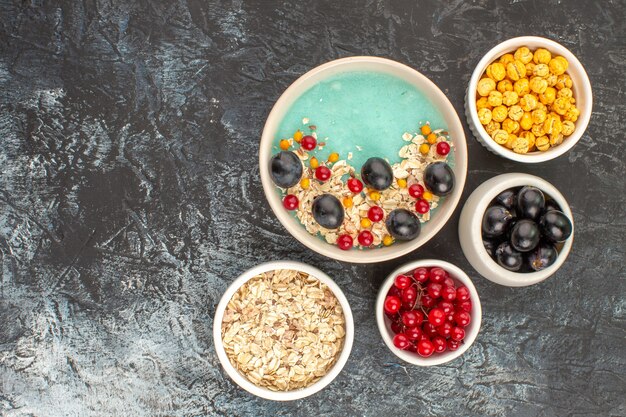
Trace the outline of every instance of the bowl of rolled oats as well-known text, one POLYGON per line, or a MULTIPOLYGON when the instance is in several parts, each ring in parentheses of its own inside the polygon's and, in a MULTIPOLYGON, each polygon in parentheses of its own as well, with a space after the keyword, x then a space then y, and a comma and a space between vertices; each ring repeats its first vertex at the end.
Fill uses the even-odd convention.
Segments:
POLYGON ((507 40, 493 48, 483 57, 474 70, 467 90, 465 102, 466 116, 469 126, 477 140, 494 154, 522 163, 537 163, 553 159, 567 152, 580 140, 588 125, 592 111, 592 92, 589 79, 582 64, 568 49, 556 42, 542 37, 526 36, 507 40))
POLYGON ((240 387, 257 396, 276 401, 288 401, 307 397, 319 391, 332 382, 342 369, 350 354, 354 336, 354 326, 351 311, 347 300, 338 286, 322 271, 302 263, 289 261, 275 261, 256 266, 239 276, 227 289, 216 309, 213 332, 216 351, 224 370, 240 387))
POLYGON ((467 172, 467 150, 463 128, 453 106, 438 87, 418 71, 395 61, 376 57, 350 57, 329 62, 313 69, 296 80, 276 102, 264 126, 259 151, 260 175, 266 197, 274 213, 290 234, 313 251, 338 260, 356 263, 371 263, 389 260, 413 251, 431 239, 447 222, 460 200, 467 172))

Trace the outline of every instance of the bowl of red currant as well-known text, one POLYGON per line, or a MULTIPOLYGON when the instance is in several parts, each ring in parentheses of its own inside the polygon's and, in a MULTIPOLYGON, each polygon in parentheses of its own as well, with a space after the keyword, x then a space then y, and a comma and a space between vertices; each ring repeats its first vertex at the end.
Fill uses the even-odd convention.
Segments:
POLYGON ((446 363, 460 356, 469 348, 476 338, 480 329, 482 313, 480 301, 476 290, 469 277, 459 268, 448 262, 430 259, 412 262, 397 269, 389 275, 380 289, 377 300, 377 322, 382 338, 391 351, 401 359, 412 364, 422 366, 431 366, 446 363))

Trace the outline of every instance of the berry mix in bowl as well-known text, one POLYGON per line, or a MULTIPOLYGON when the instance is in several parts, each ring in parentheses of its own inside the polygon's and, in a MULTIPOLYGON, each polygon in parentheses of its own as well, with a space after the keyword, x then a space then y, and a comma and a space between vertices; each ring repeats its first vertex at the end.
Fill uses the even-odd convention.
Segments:
POLYGON ((467 350, 478 334, 481 320, 481 306, 476 290, 468 276, 457 267, 447 262, 434 260, 422 260, 400 267, 389 276, 379 291, 376 308, 377 319, 380 332, 385 342, 392 352, 407 362, 422 366, 438 365, 453 360, 467 350))

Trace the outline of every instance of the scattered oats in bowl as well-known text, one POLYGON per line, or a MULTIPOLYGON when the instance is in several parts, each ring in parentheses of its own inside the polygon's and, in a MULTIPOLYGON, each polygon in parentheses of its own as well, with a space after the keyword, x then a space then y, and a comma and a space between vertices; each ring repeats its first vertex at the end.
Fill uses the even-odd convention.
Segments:
POLYGON ((315 383, 331 369, 337 360, 343 347, 345 335, 345 318, 339 301, 328 287, 316 278, 300 271, 286 269, 265 272, 249 280, 236 292, 226 308, 222 323, 222 338, 225 351, 232 365, 253 384, 275 391, 288 391, 307 387, 315 383))

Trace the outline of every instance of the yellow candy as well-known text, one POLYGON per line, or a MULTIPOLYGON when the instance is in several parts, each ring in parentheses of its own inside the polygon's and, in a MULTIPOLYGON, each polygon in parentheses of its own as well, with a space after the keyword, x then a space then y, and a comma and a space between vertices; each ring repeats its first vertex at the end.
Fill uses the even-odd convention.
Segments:
POLYGON ((328 162, 329 162, 333 163, 338 161, 339 159, 339 154, 334 152, 330 154, 328 158, 328 162))
POLYGON ((537 99, 534 95, 530 94, 525 94, 520 100, 520 105, 524 111, 530 111, 534 110, 537 106, 537 99))
POLYGON ((490 78, 482 78, 478 83, 477 87, 477 91, 480 96, 488 96, 491 91, 495 90, 496 85, 494 80, 490 78))
POLYGON ((569 63, 568 62, 565 58, 561 56, 556 56, 558 57, 552 58, 548 64, 550 72, 558 76, 559 75, 563 74, 568 68, 569 63))
POLYGON ((290 145, 289 141, 285 139, 284 139, 280 141, 279 144, 280 149, 285 150, 289 149, 290 145))
POLYGON ((506 118, 508 114, 508 110, 505 106, 501 106, 503 105, 495 107, 492 111, 492 119, 497 122, 503 122, 506 118))
POLYGON ((549 115, 543 125, 543 129, 545 133, 545 134, 549 135, 556 134, 560 133, 562 129, 562 125, 560 120, 557 116, 549 115))
POLYGON ((544 78, 548 76, 550 71, 548 65, 544 64, 539 64, 535 65, 531 73, 535 76, 543 77, 544 78))
POLYGON ((563 141, 564 138, 562 134, 560 133, 554 133, 550 135, 550 139, 549 140, 552 147, 560 145, 563 141))
POLYGON ((541 136, 536 139, 535 144, 536 148, 541 151, 545 151, 549 149, 550 148, 550 144, 549 139, 547 136, 541 136))
POLYGON ((492 111, 487 108, 483 108, 479 110, 478 111, 478 117, 482 125, 487 125, 492 119, 492 111))
POLYGON ((392 245, 394 241, 392 237, 388 235, 385 235, 382 242, 384 246, 388 246, 392 245))
POLYGON ((426 155, 428 154, 430 150, 430 146, 426 143, 424 143, 419 146, 419 152, 424 155, 426 155))
POLYGON ((487 97, 482 97, 476 101, 476 105, 477 109, 486 108, 491 108, 491 107, 488 103, 487 97))
POLYGON ((495 142, 501 145, 505 144, 507 142, 508 138, 509 135, 507 131, 500 129, 494 131, 491 135, 495 142))
POLYGON ((493 63, 487 67, 486 73, 488 77, 496 81, 499 81, 504 79, 506 75, 506 71, 505 67, 502 63, 496 62, 497 63, 493 63))
POLYGON ((547 50, 543 48, 539 48, 534 52, 533 61, 536 64, 548 64, 552 58, 551 53, 547 50))
POLYGON ((369 193, 369 195, 370 199, 374 201, 378 201, 381 197, 380 193, 376 191, 373 191, 369 193))
POLYGON ((501 126, 500 123, 493 120, 486 125, 485 126, 485 131, 491 136, 496 130, 500 129, 501 126))
POLYGON ((493 106, 494 107, 499 106, 502 104, 502 100, 503 94, 498 91, 493 91, 489 92, 488 101, 489 105, 493 106))
POLYGON ((539 97, 540 102, 545 105, 550 104, 554 102, 556 98, 556 91, 557 90, 552 87, 547 87, 544 93, 540 94, 539 97))
POLYGON ((502 128, 510 134, 511 133, 516 133, 519 131, 520 127, 519 122, 515 121, 508 118, 502 122, 502 128))
POLYGON ((517 60, 521 61, 522 63, 526 64, 532 61, 533 57, 533 52, 532 54, 528 47, 524 46, 519 48, 518 48, 514 54, 514 59, 517 60))
POLYGON ((546 105, 540 102, 538 102, 536 108, 537 109, 542 110, 547 113, 548 111, 548 109, 546 105))
POLYGON ((553 110, 558 114, 563 116, 572 105, 568 98, 566 97, 558 97, 554 102, 552 106, 552 110, 553 110))
POLYGON ((506 69, 507 75, 511 80, 516 81, 522 78, 526 75, 526 69, 524 63, 518 60, 514 60, 506 65, 506 69))
POLYGON ((437 135, 433 133, 430 133, 427 137, 426 139, 429 144, 433 144, 436 143, 437 137, 437 135))
POLYGON ((319 167, 319 162, 316 157, 312 157, 309 162, 311 168, 315 169, 319 167))
POLYGON ((535 64, 531 62, 532 63, 529 63, 525 64, 526 72, 526 77, 533 75, 533 71, 535 67, 535 64))
POLYGON ((551 87, 555 87, 555 86, 557 83, 557 76, 553 74, 549 73, 545 78, 548 83, 548 86, 551 87))
POLYGON ((512 106, 518 103, 519 99, 519 97, 516 92, 512 91, 507 91, 503 93, 502 102, 504 105, 508 106, 512 106))
POLYGON ((572 105, 567 111, 564 117, 565 120, 573 122, 576 122, 580 114, 580 111, 575 107, 577 106, 572 105))
POLYGON ((308 189, 310 185, 310 180, 307 178, 303 178, 300 182, 300 184, 301 188, 306 189, 308 189))
POLYGON ((426 124, 421 127, 421 131, 422 135, 426 136, 431 133, 431 129, 430 125, 426 124))
POLYGON ((530 148, 528 140, 526 138, 518 137, 513 147, 513 151, 516 153, 525 154, 529 151, 530 148))
POLYGON ((509 149, 513 149, 514 146, 518 139, 518 137, 514 134, 509 134, 507 141, 504 145, 505 147, 509 149))
POLYGON ((532 132, 528 131, 524 131, 518 136, 527 140, 528 142, 529 151, 533 149, 534 148, 536 139, 534 134, 532 132))
POLYGON ((521 120, 522 116, 524 115, 524 111, 522 109, 519 105, 514 105, 509 108, 508 115, 509 118, 514 121, 518 121, 521 120))
POLYGON ((370 218, 363 218, 360 220, 360 224, 361 228, 366 229, 371 227, 372 223, 369 219, 370 218))
POLYGON ((531 131, 536 137, 544 136, 545 134, 544 130, 543 129, 543 123, 538 123, 540 124, 533 124, 531 131))
POLYGON ((422 198, 428 201, 431 201, 433 197, 433 194, 427 190, 423 192, 422 198))
POLYGON ((557 96, 560 97, 572 98, 573 96, 573 91, 570 89, 572 88, 564 87, 558 91, 557 96))
POLYGON ((407 183, 406 179, 403 179, 401 178, 397 180, 397 184, 399 188, 405 188, 407 187, 407 183))
POLYGON ((505 66, 509 63, 514 61, 514 55, 509 53, 507 53, 500 57, 499 62, 505 65, 505 66))
POLYGON ((351 208, 353 205, 353 201, 351 197, 346 197, 342 200, 344 207, 349 208, 351 208))
POLYGON ((498 82, 497 85, 497 90, 503 94, 508 91, 513 91, 513 85, 510 80, 506 79, 503 80, 498 82))
POLYGON ((513 86, 514 90, 517 94, 517 95, 521 97, 529 93, 530 92, 529 83, 528 79, 524 78, 515 82, 513 86))
POLYGON ((547 89, 548 85, 547 81, 544 79, 540 77, 532 77, 529 82, 529 86, 531 91, 538 94, 542 94, 547 89))
POLYGON ((557 76, 557 81, 555 87, 558 89, 568 88, 572 88, 573 84, 571 77, 567 74, 562 74, 557 76))
POLYGON ((293 138, 295 142, 300 143, 301 140, 303 136, 303 133, 299 130, 298 130, 293 134, 293 138))
POLYGON ((519 122, 520 123, 520 127, 524 130, 530 130, 532 127, 533 121, 532 116, 530 112, 524 112, 519 122))
POLYGON ((575 124, 571 121, 567 120, 562 122, 562 133, 564 136, 568 136, 572 134, 573 133, 575 129, 575 124))

